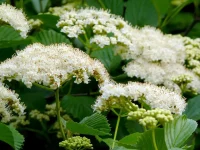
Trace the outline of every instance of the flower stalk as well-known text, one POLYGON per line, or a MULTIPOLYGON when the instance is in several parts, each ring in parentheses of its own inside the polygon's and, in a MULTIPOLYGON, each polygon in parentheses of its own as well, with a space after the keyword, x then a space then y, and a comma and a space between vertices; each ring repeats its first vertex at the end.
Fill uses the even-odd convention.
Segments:
POLYGON ((59 93, 59 89, 60 88, 56 89, 55 94, 56 104, 56 108, 57 118, 59 125, 62 136, 65 141, 66 139, 66 138, 63 127, 60 114, 60 106, 59 93))

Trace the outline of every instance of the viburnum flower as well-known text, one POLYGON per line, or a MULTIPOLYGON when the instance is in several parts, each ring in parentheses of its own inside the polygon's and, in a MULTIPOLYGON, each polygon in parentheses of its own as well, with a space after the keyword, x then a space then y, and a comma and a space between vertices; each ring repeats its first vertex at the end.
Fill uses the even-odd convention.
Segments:
POLYGON ((28 31, 29 33, 30 28, 29 24, 24 13, 23 14, 22 10, 19 10, 12 6, 8 4, 1 4, 0 7, 0 20, 1 20, 9 24, 16 30, 20 31, 20 35, 24 38, 28 37, 27 36, 28 31))
MULTIPOLYGON (((99 111, 104 111, 108 110, 112 108, 124 108, 125 105, 129 107, 132 107, 130 103, 137 101, 140 103, 144 103, 148 105, 152 109, 160 108, 161 109, 168 110, 172 113, 176 114, 180 114, 184 111, 186 106, 185 99, 181 97, 181 95, 169 90, 164 87, 158 87, 158 86, 145 83, 131 82, 127 84, 117 84, 113 82, 114 83, 108 83, 100 87, 100 89, 101 95, 97 98, 96 102, 93 107, 94 110, 99 111)), ((130 108, 135 110, 135 105, 134 108, 130 108)))
POLYGON ((109 75, 103 65, 97 60, 92 59, 86 54, 78 49, 76 49, 69 45, 61 44, 46 46, 36 43, 26 47, 23 51, 17 51, 17 54, 10 59, 8 59, 0 64, 0 80, 13 80, 22 81, 26 86, 30 88, 34 82, 43 85, 52 89, 56 89, 66 82, 74 77, 76 78, 75 83, 79 83, 83 82, 87 84, 90 80, 90 76, 92 76, 98 80, 99 84, 103 84, 105 82, 109 81, 109 75))
MULTIPOLYGON (((146 82, 149 82, 157 85, 161 85, 180 93, 181 93, 181 88, 177 84, 173 82, 173 79, 181 75, 189 75, 192 79, 191 83, 188 83, 187 88, 192 88, 193 91, 200 92, 200 86, 198 86, 200 82, 200 78, 196 74, 200 73, 200 67, 193 70, 187 69, 184 63, 188 54, 187 54, 184 41, 185 39, 177 35, 163 34, 160 30, 153 27, 147 26, 141 28, 133 27, 121 17, 111 14, 106 10, 99 10, 92 8, 87 9, 73 10, 64 13, 66 14, 61 15, 60 20, 56 25, 61 28, 61 32, 65 33, 71 38, 78 38, 80 39, 84 37, 79 35, 86 35, 86 42, 86 48, 89 42, 91 50, 94 44, 95 44, 102 48, 106 46, 113 45, 115 54, 119 54, 123 60, 131 60, 123 69, 129 77, 136 77, 142 79, 146 82), (87 33, 88 28, 93 32, 92 36, 88 37, 87 33)), ((194 64, 200 64, 200 63, 195 60, 194 64)))
POLYGON ((18 94, 14 93, 15 92, 8 89, 9 88, 4 87, 2 83, 0 83, 0 120, 1 122, 5 122, 5 123, 10 121, 12 117, 12 115, 19 115, 19 116, 24 114, 25 107, 21 102, 20 104, 20 99, 18 98, 18 94))

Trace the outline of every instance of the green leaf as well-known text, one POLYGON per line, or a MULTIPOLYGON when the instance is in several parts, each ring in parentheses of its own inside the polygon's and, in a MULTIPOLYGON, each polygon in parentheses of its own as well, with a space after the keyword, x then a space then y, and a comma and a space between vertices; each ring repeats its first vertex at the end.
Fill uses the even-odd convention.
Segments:
POLYGON ((10 145, 13 149, 17 150, 21 149, 22 146, 24 141, 24 137, 16 130, 11 126, 8 126, 4 124, 0 123, 0 140, 10 145))
POLYGON ((67 95, 66 96, 65 95, 61 101, 61 107, 67 112, 65 113, 71 114, 74 118, 83 119, 84 117, 92 115, 93 111, 91 107, 94 104, 95 98, 87 96, 80 96, 78 97, 67 95))
POLYGON ((128 135, 123 138, 120 140, 119 139, 119 143, 125 144, 128 145, 132 145, 137 143, 142 134, 143 133, 135 133, 128 135))
POLYGON ((159 23, 163 17, 168 11, 170 7, 170 0, 151 0, 154 6, 155 7, 159 17, 159 23))
POLYGON ((101 7, 100 3, 96 0, 85 0, 88 5, 91 6, 98 8, 102 8, 101 7))
POLYGON ((121 17, 123 13, 123 9, 124 5, 123 0, 102 0, 102 1, 105 5, 106 8, 111 10, 111 13, 118 15, 121 15, 121 17))
MULTIPOLYGON (((137 144, 137 148, 140 150, 155 150, 152 138, 152 130, 151 130, 144 132, 141 136, 141 137, 138 142, 137 144)), ((156 129, 155 130, 155 139, 158 150, 168 150, 165 143, 164 134, 164 129, 158 128, 156 129)))
POLYGON ((98 50, 93 51, 90 56, 94 58, 96 58, 100 60, 104 65, 109 72, 111 72, 115 70, 120 66, 121 60, 121 59, 119 55, 115 55, 111 47, 105 47, 105 48, 98 50))
POLYGON ((182 4, 178 6, 168 13, 166 17, 162 23, 161 27, 162 27, 166 26, 169 22, 170 21, 182 10, 185 6, 193 2, 193 0, 188 0, 184 1, 183 3, 180 3, 182 4))
POLYGON ((31 0, 32 4, 33 4, 34 8, 35 9, 37 13, 44 12, 46 9, 48 5, 49 1, 50 0, 31 0))
POLYGON ((59 31, 59 27, 58 29, 56 25, 59 19, 59 17, 54 15, 48 14, 41 14, 36 16, 35 15, 34 19, 39 19, 43 22, 42 27, 45 28, 49 28, 59 31))
POLYGON ((136 121, 127 120, 125 124, 125 126, 128 132, 131 133, 140 132, 140 133, 144 132, 144 130, 142 126, 136 121))
POLYGON ((138 150, 136 149, 131 149, 121 146, 117 146, 112 150, 138 150))
POLYGON ((165 124, 164 128, 165 134, 165 141, 168 149, 177 147, 178 148, 182 147, 189 137, 190 137, 197 127, 197 125, 196 121, 189 119, 186 118, 186 116, 181 116, 174 119, 174 120, 170 122, 165 124))
POLYGON ((129 0, 126 4, 127 7, 126 8, 125 19, 129 21, 133 25, 143 26, 146 25, 157 26, 158 24, 158 15, 154 6, 151 1, 152 0, 129 0))
POLYGON ((29 42, 29 39, 23 39, 20 35, 18 31, 14 30, 15 29, 10 26, 6 26, 6 25, 4 26, 0 26, 0 48, 6 48, 20 45, 21 44, 25 44, 29 42))
POLYGON ((75 122, 71 121, 67 122, 66 127, 67 125, 67 129, 68 129, 72 132, 83 134, 92 135, 97 135, 101 136, 110 135, 110 128, 107 120, 106 117, 98 113, 96 113, 92 115, 83 119, 80 123, 75 122))
POLYGON ((184 113, 187 117, 188 118, 192 119, 197 121, 198 120, 200 119, 200 108, 199 110, 200 106, 200 95, 197 96, 193 98, 188 100, 188 105, 187 103, 186 109, 184 113))
POLYGON ((36 34, 33 38, 33 42, 39 42, 45 45, 47 45, 59 43, 63 43, 70 44, 70 42, 65 36, 60 33, 57 32, 53 30, 42 30, 42 31, 36 34))

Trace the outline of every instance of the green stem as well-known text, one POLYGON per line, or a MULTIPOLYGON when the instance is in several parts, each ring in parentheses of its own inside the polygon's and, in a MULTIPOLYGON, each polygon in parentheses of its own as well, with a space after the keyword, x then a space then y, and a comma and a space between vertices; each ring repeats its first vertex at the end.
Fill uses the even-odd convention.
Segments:
POLYGON ((71 91, 72 91, 73 81, 70 81, 70 85, 67 95, 70 95, 71 91))
POLYGON ((103 0, 98 0, 99 3, 103 9, 107 9, 106 8, 103 2, 101 1, 103 0))
POLYGON ((152 135, 153 143, 155 150, 158 150, 156 143, 155 136, 155 129, 152 130, 152 135))
POLYGON ((117 122, 115 129, 114 137, 111 149, 114 149, 115 145, 115 143, 117 135, 119 125, 121 116, 121 109, 118 115, 117 122))
POLYGON ((57 118, 59 125, 62 136, 65 141, 66 139, 66 138, 63 127, 60 114, 60 107, 59 94, 59 87, 55 92, 56 106, 57 118))

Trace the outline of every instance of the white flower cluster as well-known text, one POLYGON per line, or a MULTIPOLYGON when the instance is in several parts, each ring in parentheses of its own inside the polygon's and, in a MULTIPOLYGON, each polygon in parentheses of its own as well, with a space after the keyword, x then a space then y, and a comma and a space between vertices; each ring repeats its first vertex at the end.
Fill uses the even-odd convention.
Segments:
POLYGON ((23 14, 22 10, 18 10, 14 7, 8 4, 1 4, 0 7, 0 20, 4 21, 4 22, 8 23, 15 29, 20 31, 20 35, 24 38, 28 37, 27 36, 28 31, 29 33, 30 27, 24 13, 23 14))
POLYGON ((145 83, 129 82, 131 83, 125 84, 116 84, 114 83, 106 84, 100 88, 101 95, 97 98, 96 102, 93 107, 95 111, 102 111, 107 110, 111 108, 117 104, 122 105, 119 102, 121 98, 126 98, 126 100, 131 101, 136 101, 141 102, 141 100, 148 105, 153 109, 158 108, 168 110, 173 113, 176 114, 182 114, 186 106, 185 100, 178 94, 165 88, 166 87, 157 87, 157 86, 145 83))
POLYGON ((0 120, 1 122, 5 122, 5 123, 10 121, 11 119, 13 114, 19 115, 19 116, 24 114, 25 107, 21 102, 20 104, 20 99, 19 99, 17 94, 3 86, 4 85, 0 84, 0 120))
MULTIPOLYGON (((185 47, 184 43, 184 39, 180 36, 165 35, 159 30, 152 27, 146 26, 140 29, 132 26, 118 16, 110 14, 108 11, 102 10, 98 10, 91 8, 89 9, 73 10, 64 14, 60 17, 60 21, 58 22, 57 26, 62 28, 61 31, 65 33, 70 37, 77 37, 82 34, 86 34, 86 28, 90 27, 94 34, 94 36, 89 39, 91 44, 93 43, 97 44, 101 48, 108 45, 113 45, 116 47, 114 49, 115 53, 120 55, 122 59, 129 60, 133 60, 123 68, 126 73, 131 77, 137 77, 142 79, 146 82, 149 82, 158 85, 163 85, 168 88, 181 92, 180 88, 177 84, 173 82, 172 78, 182 75, 187 75, 192 77, 192 81, 188 84, 188 88, 191 88, 195 91, 200 92, 200 80, 198 76, 190 70, 185 67, 184 65, 186 57, 185 47)), ((196 72, 200 71, 200 69, 196 69, 196 72)))
POLYGON ((68 80, 72 78, 76 78, 75 83, 79 83, 83 82, 87 84, 90 80, 89 77, 92 76, 98 80, 100 84, 105 82, 109 80, 109 75, 106 70, 101 63, 97 60, 92 59, 87 55, 83 52, 77 49, 76 49, 69 45, 62 44, 46 46, 36 43, 26 47, 23 51, 17 51, 17 55, 12 57, 11 59, 8 59, 0 64, 0 80, 13 80, 22 81, 26 86, 30 88, 33 83, 37 83, 52 88, 50 89, 55 89, 59 87, 68 80))

